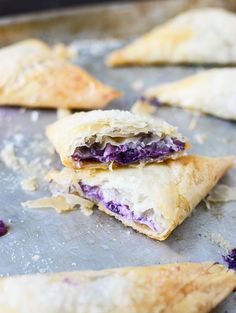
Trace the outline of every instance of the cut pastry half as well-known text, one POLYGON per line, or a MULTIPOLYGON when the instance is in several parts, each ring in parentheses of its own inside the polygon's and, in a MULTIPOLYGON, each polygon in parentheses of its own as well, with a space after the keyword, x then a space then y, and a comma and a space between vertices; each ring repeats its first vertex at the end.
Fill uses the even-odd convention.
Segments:
POLYGON ((76 109, 80 108, 87 109, 104 107, 111 100, 121 95, 120 92, 100 82, 78 66, 70 63, 66 59, 68 55, 64 46, 57 46, 53 50, 43 42, 33 39, 29 39, 4 48, 0 49, 0 105, 19 105, 27 107, 48 108, 67 108, 76 109))
POLYGON ((111 66, 142 64, 178 63, 219 64, 236 64, 236 15, 221 8, 204 8, 202 9, 196 9, 189 11, 183 13, 170 20, 162 25, 158 26, 125 47, 115 51, 110 54, 107 59, 107 64, 111 66))
POLYGON ((236 90, 235 86, 236 76, 236 69, 232 68, 224 68, 220 69, 212 69, 195 74, 175 82, 169 83, 154 87, 149 88, 144 94, 138 102, 143 104, 148 102, 154 105, 167 104, 197 111, 213 115, 225 119, 236 120, 236 90))
POLYGON ((153 162, 160 162, 166 159, 171 158, 175 159, 184 153, 185 149, 189 147, 186 139, 177 132, 176 128, 157 118, 145 117, 140 116, 127 111, 112 110, 102 111, 96 111, 76 113, 58 121, 47 128, 47 136, 52 143, 59 154, 64 165, 70 167, 77 169, 82 168, 108 168, 110 164, 119 165, 128 165, 153 162))
POLYGON ((0 278, 0 304, 2 313, 73 313, 122 313, 126 312, 139 313, 205 313, 209 312, 228 296, 236 286, 236 275, 232 270, 228 270, 225 266, 211 262, 201 263, 179 263, 141 267, 133 267, 96 271, 68 272, 10 277, 0 278))
POLYGON ((184 156, 176 160, 171 160, 160 163, 155 163, 141 167, 129 167, 117 168, 112 171, 102 170, 88 170, 74 171, 68 168, 64 168, 60 173, 55 174, 51 177, 50 184, 51 191, 54 196, 71 194, 79 195, 97 204, 99 209, 121 221, 125 226, 130 226, 141 233, 158 240, 164 240, 170 235, 172 231, 188 217, 197 205, 209 192, 214 187, 217 182, 233 165, 233 156, 214 158, 194 155, 192 156, 184 156))

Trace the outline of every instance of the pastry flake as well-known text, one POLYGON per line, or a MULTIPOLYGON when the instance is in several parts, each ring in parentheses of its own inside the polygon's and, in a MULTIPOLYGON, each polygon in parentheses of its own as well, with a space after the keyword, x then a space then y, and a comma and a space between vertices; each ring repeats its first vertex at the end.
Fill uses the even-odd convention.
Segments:
POLYGON ((99 209, 121 221, 124 224, 152 238, 159 240, 163 240, 167 238, 174 229, 186 219, 197 205, 210 191, 215 186, 217 182, 233 165, 234 158, 230 156, 226 157, 213 158, 194 155, 192 156, 183 156, 176 160, 170 160, 165 162, 149 164, 144 167, 126 167, 113 169, 113 171, 101 170, 88 170, 74 171, 68 168, 64 168, 61 172, 53 177, 50 182, 50 188, 53 195, 68 194, 68 193, 77 194, 97 204, 99 209))
POLYGON ((126 312, 139 313, 206 313, 210 311, 230 294, 236 286, 236 275, 232 270, 228 270, 225 266, 211 262, 201 263, 179 263, 141 267, 134 267, 94 271, 68 272, 30 275, 0 278, 0 306, 3 313, 24 313, 28 312, 37 313, 45 312, 50 313, 122 313, 126 312))
POLYGON ((203 9, 196 9, 182 13, 160 26, 158 26, 125 47, 115 51, 110 54, 107 59, 107 65, 114 66, 140 64, 177 63, 197 63, 202 64, 207 63, 214 64, 232 64, 236 63, 236 15, 221 8, 205 8, 203 9))
POLYGON ((50 207, 53 208, 59 213, 75 210, 77 206, 80 206, 81 211, 86 212, 91 211, 94 205, 91 201, 85 199, 77 195, 71 194, 66 194, 68 195, 62 194, 64 195, 60 195, 53 197, 42 198, 34 200, 29 200, 25 202, 21 203, 24 208, 32 208, 30 209, 39 208, 46 208, 50 207))
POLYGON ((220 69, 212 69, 198 73, 172 83, 168 83, 158 86, 149 88, 139 102, 144 103, 148 102, 153 103, 155 102, 177 106, 187 109, 198 111, 225 119, 236 120, 236 90, 235 86, 236 76, 236 69, 232 68, 224 68, 220 69))
POLYGON ((112 110, 102 111, 96 111, 76 113, 53 124, 48 127, 46 132, 49 139, 53 144, 56 150, 59 154, 64 165, 74 168, 108 168, 110 164, 129 165, 140 163, 156 162, 160 162, 168 158, 176 158, 183 154, 185 149, 189 147, 187 140, 177 133, 176 128, 159 119, 146 116, 136 115, 127 111, 112 110))
POLYGON ((236 201, 236 186, 230 186, 223 184, 218 184, 210 193, 207 198, 206 201, 208 201, 212 203, 223 202, 236 201))
POLYGON ((104 85, 78 66, 70 63, 66 59, 68 55, 56 46, 54 50, 39 40, 29 39, 4 48, 0 49, 0 105, 21 105, 26 107, 53 108, 66 108, 77 109, 81 108, 85 109, 100 108, 104 107, 109 101, 121 95, 120 92, 108 86, 104 85))

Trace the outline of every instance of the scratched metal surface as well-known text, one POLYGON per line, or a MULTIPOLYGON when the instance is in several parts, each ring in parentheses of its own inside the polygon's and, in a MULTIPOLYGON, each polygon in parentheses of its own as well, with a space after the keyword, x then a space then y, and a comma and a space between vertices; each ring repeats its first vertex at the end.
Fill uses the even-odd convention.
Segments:
MULTIPOLYGON (((59 215, 53 209, 24 209, 20 206, 22 201, 48 195, 46 183, 40 180, 40 189, 35 192, 24 192, 20 184, 21 180, 31 174, 40 173, 41 177, 57 162, 55 155, 50 154, 50 146, 44 136, 44 127, 56 119, 56 112, 52 110, 38 110, 38 120, 33 122, 35 113, 29 110, 2 107, 0 111, 0 150, 10 142, 14 144, 17 155, 23 157, 28 163, 23 170, 11 170, 0 160, 0 215, 9 225, 9 233, 0 239, 0 275, 7 275, 44 272, 94 269, 126 266, 143 265, 181 261, 197 261, 212 260, 221 262, 225 250, 210 239, 213 234, 219 234, 233 246, 236 246, 236 216, 235 203, 226 203, 212 206, 208 211, 203 202, 199 205, 192 216, 174 231, 170 238, 163 242, 154 241, 125 227, 114 219, 96 210, 92 216, 86 217, 79 211, 59 215), (36 163, 37 171, 33 170, 32 162, 36 163)), ((38 36, 46 40, 55 42, 63 40, 72 44, 80 52, 76 62, 103 81, 116 87, 124 92, 124 96, 110 104, 107 108, 129 109, 141 91, 135 91, 132 86, 135 80, 142 80, 144 87, 178 79, 203 69, 199 67, 179 67, 175 66, 155 67, 139 67, 112 69, 106 68, 103 62, 104 55, 114 48, 123 44, 126 39, 114 40, 114 36, 126 38, 135 34, 135 24, 138 28, 137 32, 141 32, 139 20, 142 9, 146 7, 142 22, 143 29, 155 23, 160 11, 167 16, 176 13, 185 7, 173 5, 174 1, 166 1, 171 3, 169 12, 165 6, 160 8, 153 4, 138 5, 106 6, 97 10, 93 8, 73 11, 71 22, 76 25, 75 17, 82 14, 85 24, 78 29, 66 27, 63 29, 57 16, 64 20, 68 14, 63 17, 63 13, 47 16, 34 17, 32 29, 30 17, 17 22, 13 19, 2 21, 0 28, 1 40, 1 44, 26 37, 38 36), (98 18, 102 16, 102 10, 108 14, 110 22, 113 16, 119 15, 115 22, 114 35, 111 29, 106 33, 107 25, 101 25, 93 31, 93 20, 97 13, 98 18), (127 36, 121 16, 132 17, 132 31, 127 36), (15 32, 14 23, 18 25, 19 32, 15 32)), ((236 154, 236 127, 235 123, 207 116, 201 116, 195 130, 189 131, 189 125, 194 115, 177 108, 162 107, 158 109, 157 114, 173 124, 179 126, 180 131, 188 137, 193 145, 192 152, 211 156, 236 154), (207 140, 200 145, 196 140, 196 135, 207 135, 207 140)), ((234 294, 213 312, 235 312, 236 298, 234 294)), ((232 186, 236 185, 236 172, 234 168, 222 181, 232 186)))

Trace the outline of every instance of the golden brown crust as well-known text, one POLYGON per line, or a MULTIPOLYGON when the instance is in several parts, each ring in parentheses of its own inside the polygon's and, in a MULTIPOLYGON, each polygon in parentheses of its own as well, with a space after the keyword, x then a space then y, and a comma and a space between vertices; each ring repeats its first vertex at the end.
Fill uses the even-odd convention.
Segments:
POLYGON ((52 313, 122 313, 126 312, 141 313, 208 313, 220 302, 229 295, 236 286, 236 274, 222 265, 211 262, 202 263, 181 263, 141 267, 133 267, 90 272, 73 272, 50 274, 43 274, 2 278, 0 280, 0 304, 2 313, 39 313, 43 312, 52 313))
MULTIPOLYGON (((105 170, 89 170, 83 169, 76 172, 66 168, 61 172, 56 174, 52 178, 57 190, 61 192, 68 192, 70 186, 77 186, 80 181, 83 185, 94 186, 98 186, 107 202, 111 201, 129 206, 129 208, 136 216, 143 217, 146 211, 151 210, 152 221, 156 223, 156 229, 137 222, 132 218, 115 213, 105 207, 107 205, 101 200, 89 199, 98 203, 99 209, 121 221, 124 225, 129 226, 138 231, 152 238, 159 240, 165 240, 171 233, 174 229, 186 219, 201 200, 205 198, 218 181, 233 165, 234 161, 234 157, 230 156, 214 158, 194 155, 182 157, 176 160, 172 160, 157 164, 152 164, 137 168, 125 167, 116 168, 111 171, 105 170)), ((78 186, 77 192, 86 197, 78 186)))
MULTIPOLYGON (((128 111, 116 110, 95 110, 93 111, 76 113, 58 121, 47 127, 46 132, 47 136, 52 143, 59 154, 64 165, 68 167, 80 169, 81 168, 94 168, 101 169, 108 168, 111 163, 107 164, 103 164, 100 162, 81 162, 78 166, 71 157, 77 146, 85 146, 95 142, 100 144, 105 142, 109 142, 113 138, 128 139, 141 133, 147 134, 152 133, 158 137, 166 136, 167 135, 175 137, 186 143, 185 149, 189 149, 189 145, 186 138, 184 138, 178 133, 176 128, 165 122, 157 118, 146 116, 141 116, 128 111)), ((169 157, 175 159, 185 152, 182 150, 171 154, 169 157)))
POLYGON ((123 48, 116 50, 109 55, 106 61, 107 65, 112 66, 116 66, 140 64, 155 64, 172 63, 176 64, 181 63, 196 63, 200 64, 204 63, 217 64, 232 64, 236 63, 235 43, 236 29, 236 16, 233 12, 228 12, 220 8, 202 8, 184 12, 140 37, 123 48), (224 24, 224 28, 220 27, 224 24))
POLYGON ((100 108, 104 107, 109 101, 121 95, 120 92, 112 88, 101 83, 78 66, 69 63, 65 60, 65 56, 55 50, 50 49, 47 45, 42 42, 35 40, 27 40, 0 50, 0 56, 1 60, 0 69, 0 105, 20 105, 28 107, 51 108, 69 108, 74 109, 81 108, 85 109, 100 108))
MULTIPOLYGON (((213 115, 218 117, 232 120, 236 120, 236 91, 235 87, 236 73, 236 68, 223 68, 219 69, 212 69, 195 74, 176 81, 149 88, 145 91, 144 96, 148 104, 149 99, 156 99, 161 103, 182 107, 189 110, 194 110, 213 115)), ((136 104, 142 105, 142 101, 139 100, 136 104)))
MULTIPOLYGON (((121 216, 105 208, 104 205, 99 205, 99 209, 121 221, 124 225, 129 226, 141 233, 146 235, 151 238, 161 241, 167 239, 174 229, 185 220, 200 201, 205 198, 205 197, 215 185, 218 181, 233 165, 234 157, 215 158, 210 158, 191 155, 182 157, 175 161, 166 161, 166 164, 169 164, 173 172, 175 172, 177 167, 181 166, 182 178, 180 175, 178 181, 175 181, 175 191, 172 190, 173 194, 171 196, 171 191, 168 187, 166 192, 170 192, 169 197, 173 196, 177 192, 178 196, 178 200, 175 204, 176 208, 166 206, 162 207, 162 215, 169 220, 169 227, 164 232, 159 233, 151 229, 147 226, 128 220, 121 216), (179 164, 176 166, 175 162, 179 164)), ((153 185, 155 182, 155 172, 153 172, 153 185)))

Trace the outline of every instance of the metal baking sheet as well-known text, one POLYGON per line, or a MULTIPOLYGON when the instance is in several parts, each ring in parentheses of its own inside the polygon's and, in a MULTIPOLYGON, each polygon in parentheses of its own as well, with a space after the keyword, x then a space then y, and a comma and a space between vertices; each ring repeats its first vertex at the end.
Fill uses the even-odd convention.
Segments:
MULTIPOLYGON (((44 135, 45 126, 56 120, 56 110, 26 110, 19 108, 10 108, 2 107, 0 111, 0 150, 13 143, 17 157, 22 157, 19 170, 12 170, 0 161, 0 215, 10 226, 8 234, 0 239, 0 275, 6 275, 75 270, 98 269, 116 267, 165 263, 179 261, 198 261, 211 260, 222 262, 222 256, 225 252, 224 246, 236 246, 236 211, 234 202, 214 205, 208 210, 203 202, 197 208, 191 217, 178 227, 166 241, 160 242, 148 238, 124 226, 114 219, 96 210, 92 216, 86 217, 79 210, 65 214, 58 214, 52 209, 23 209, 20 202, 48 195, 47 185, 42 178, 50 168, 58 165, 58 161, 44 135), (24 192, 21 187, 21 180, 31 176, 40 176, 40 189, 35 192, 24 192)), ((148 67, 138 67, 111 69, 106 67, 103 62, 104 57, 109 51, 122 45, 131 37, 146 30, 166 18, 172 16, 180 11, 189 7, 188 1, 164 1, 156 2, 95 7, 55 12, 30 16, 4 19, 0 21, 0 45, 29 37, 38 37, 50 42, 67 42, 80 52, 76 62, 85 68, 102 81, 116 87, 124 92, 124 96, 110 104, 107 108, 130 109, 133 103, 141 93, 137 86, 145 87, 181 78, 203 69, 203 67, 180 67, 176 66, 148 67)), ((188 127, 193 119, 197 119, 195 114, 175 108, 163 107, 157 109, 157 115, 178 126, 181 132, 188 136, 193 145, 192 152, 212 156, 236 154, 236 128, 235 123, 208 116, 200 116, 195 129, 191 131, 188 127), (200 145, 198 137, 206 139, 200 145)), ((234 294, 213 312, 235 312, 236 298, 234 294)), ((236 186, 236 170, 232 169, 221 181, 232 186, 236 186)), ((203 1, 195 1, 195 5, 203 5, 203 1)), ((213 1, 205 1, 207 5, 213 1)))

